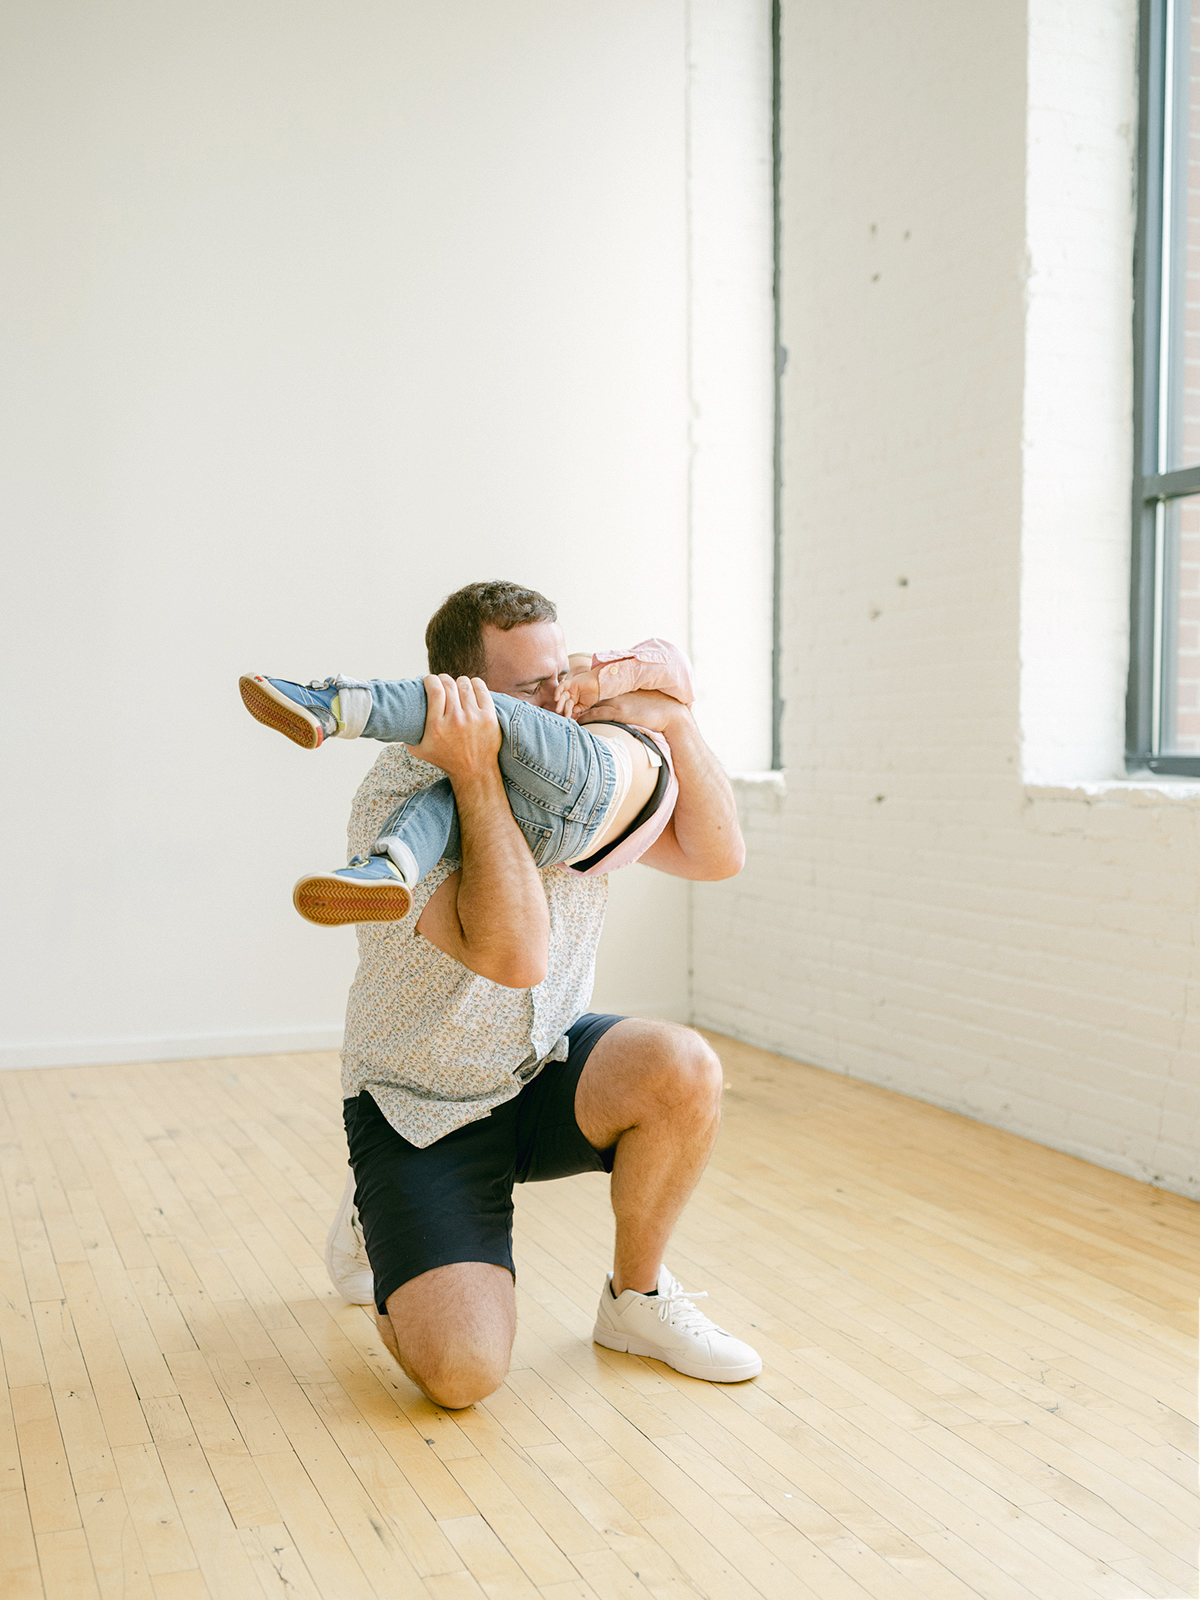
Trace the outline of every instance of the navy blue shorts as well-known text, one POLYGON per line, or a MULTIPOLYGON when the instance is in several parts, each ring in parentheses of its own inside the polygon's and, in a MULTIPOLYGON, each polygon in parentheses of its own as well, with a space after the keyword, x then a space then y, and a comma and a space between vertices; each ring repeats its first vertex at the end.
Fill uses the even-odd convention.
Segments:
POLYGON ((549 1063, 520 1093, 484 1117, 457 1129, 422 1150, 392 1128, 367 1090, 344 1102, 344 1117, 356 1188, 356 1201, 372 1269, 377 1308, 384 1313, 388 1297, 405 1282, 438 1266, 462 1262, 491 1262, 515 1273, 512 1251, 513 1183, 549 1180, 588 1171, 612 1171, 615 1146, 599 1151, 587 1142, 575 1119, 575 1090, 587 1059, 599 1038, 623 1017, 611 1014, 586 1014, 568 1031, 569 1053, 565 1061, 549 1063))

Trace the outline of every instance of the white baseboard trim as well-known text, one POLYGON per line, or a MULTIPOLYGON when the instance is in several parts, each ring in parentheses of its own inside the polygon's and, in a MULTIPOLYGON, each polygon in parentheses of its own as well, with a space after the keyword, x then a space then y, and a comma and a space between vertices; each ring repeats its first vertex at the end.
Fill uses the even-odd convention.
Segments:
POLYGON ((341 1049, 343 1033, 341 1026, 284 1031, 256 1030, 244 1033, 202 1033, 178 1036, 159 1036, 0 1045, 0 1070, 69 1066, 83 1066, 336 1050, 341 1049))
MULTIPOLYGON (((340 1026, 286 1031, 256 1030, 243 1033, 201 1033, 177 1036, 152 1036, 0 1045, 0 1071, 65 1066, 85 1066, 340 1050, 344 1032, 340 1026)), ((593 1000, 589 1008, 594 1011, 612 1010, 631 1016, 686 1023, 691 1020, 690 1006, 681 1001, 653 1001, 646 1003, 605 1004, 593 1000)))
POLYGON ((668 1021, 682 1023, 691 1023, 691 1005, 685 1000, 638 1002, 611 996, 593 997, 588 1006, 588 1011, 595 1013, 615 1013, 633 1018, 668 1021))

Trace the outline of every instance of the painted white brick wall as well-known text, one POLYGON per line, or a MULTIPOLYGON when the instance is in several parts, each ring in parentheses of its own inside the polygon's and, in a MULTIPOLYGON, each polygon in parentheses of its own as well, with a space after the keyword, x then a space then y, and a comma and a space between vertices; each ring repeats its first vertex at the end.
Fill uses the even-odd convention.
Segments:
POLYGON ((740 879, 694 889, 694 1006, 698 1021, 790 1055, 924 1098, 1180 1192, 1200 1195, 1200 1002, 1196 953, 1200 788, 1078 781, 1119 777, 1111 730, 1118 724, 1125 638, 1113 622, 1128 515, 1130 186, 1133 0, 1004 1, 988 8, 909 0, 886 7, 784 0, 785 529, 785 788, 739 786, 750 859, 740 879), (1089 722, 1074 747, 1078 771, 1056 756, 1075 708, 1089 722), (1082 431, 1069 392, 1105 386, 1082 431), (1081 651, 1093 664, 1090 709, 1070 668, 1081 651), (1048 70, 1032 50, 1068 55, 1078 42, 1072 70, 1048 70), (1038 572, 1061 590, 1057 608, 1029 589, 1038 572), (1070 455, 1061 478, 1046 469, 1056 439, 1070 455), (1052 234, 1056 184, 1065 221, 1060 242, 1052 234), (1049 372, 1058 367, 1065 401, 1056 409, 1049 372), (1072 308, 1057 319, 1042 293, 1072 308))

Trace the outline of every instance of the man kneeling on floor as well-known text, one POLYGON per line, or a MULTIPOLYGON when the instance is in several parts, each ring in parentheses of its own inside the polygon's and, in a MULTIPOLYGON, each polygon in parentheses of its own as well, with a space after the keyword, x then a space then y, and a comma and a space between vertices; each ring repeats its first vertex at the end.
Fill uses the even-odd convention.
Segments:
MULTIPOLYGON (((722 1081, 719 1060, 696 1032, 674 1024, 587 1013, 608 878, 558 865, 539 871, 507 798, 497 762, 500 733, 488 691, 507 694, 553 713, 569 661, 553 604, 535 592, 507 583, 470 584, 444 602, 426 631, 430 672, 443 675, 419 746, 387 745, 355 797, 350 826, 351 852, 367 852, 398 801, 445 774, 457 800, 461 861, 446 858, 417 886, 411 911, 401 921, 359 925, 360 965, 349 998, 343 1060, 344 1110, 352 1171, 325 1253, 331 1280, 347 1300, 374 1304, 381 1337, 402 1368, 433 1402, 463 1408, 493 1392, 507 1375, 516 1325, 512 1236, 512 1184, 601 1170, 609 1172, 616 1229, 613 1273, 602 1289, 593 1338, 604 1346, 662 1360, 685 1374, 718 1382, 744 1381, 762 1371, 757 1352, 704 1317, 662 1262, 669 1236, 707 1161, 717 1132, 722 1081)), ((644 688, 601 703, 585 716, 661 733, 679 786, 674 812, 642 862, 688 880, 718 880, 739 872, 745 852, 730 786, 684 704, 644 688)))

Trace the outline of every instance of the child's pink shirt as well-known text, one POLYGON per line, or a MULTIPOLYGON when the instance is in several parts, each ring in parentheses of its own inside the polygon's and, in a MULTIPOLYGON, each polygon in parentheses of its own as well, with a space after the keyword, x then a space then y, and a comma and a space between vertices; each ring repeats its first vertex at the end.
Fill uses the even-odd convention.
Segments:
POLYGON ((601 699, 608 699, 636 688, 661 690, 688 706, 694 702, 696 690, 689 658, 671 642, 652 636, 628 649, 599 652, 592 657, 592 668, 597 670, 601 699))

